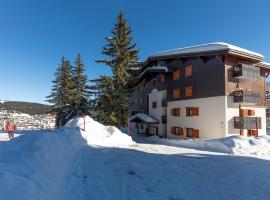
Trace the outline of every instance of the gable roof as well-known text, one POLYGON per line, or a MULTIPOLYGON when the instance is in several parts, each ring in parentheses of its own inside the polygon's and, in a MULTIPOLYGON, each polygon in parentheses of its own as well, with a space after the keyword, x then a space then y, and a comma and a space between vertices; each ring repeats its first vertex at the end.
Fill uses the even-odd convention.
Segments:
POLYGON ((152 124, 158 123, 159 121, 153 117, 144 113, 138 113, 134 115, 129 118, 129 121, 132 122, 142 122, 152 124))
POLYGON ((226 43, 221 42, 217 42, 215 43, 211 43, 188 47, 175 49, 156 53, 150 56, 149 59, 161 58, 180 57, 202 55, 207 55, 219 53, 225 53, 246 57, 256 60, 261 61, 264 59, 264 56, 258 53, 242 48, 226 43))

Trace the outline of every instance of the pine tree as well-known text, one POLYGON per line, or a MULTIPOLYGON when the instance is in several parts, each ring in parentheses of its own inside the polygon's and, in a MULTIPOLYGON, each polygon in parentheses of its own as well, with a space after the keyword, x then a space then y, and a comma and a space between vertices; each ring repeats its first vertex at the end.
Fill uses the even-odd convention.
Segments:
POLYGON ((102 52, 107 58, 96 61, 99 63, 103 63, 107 65, 111 68, 112 72, 112 76, 110 81, 108 81, 108 78, 101 77, 100 80, 96 80, 95 82, 98 86, 97 81, 102 81, 98 84, 103 86, 101 93, 98 97, 98 109, 100 113, 104 112, 103 118, 107 118, 107 121, 111 121, 113 118, 113 125, 120 126, 126 125, 127 119, 128 102, 127 97, 128 92, 125 86, 136 79, 139 72, 141 68, 141 64, 139 61, 139 51, 136 47, 136 43, 133 43, 132 31, 127 22, 122 11, 121 11, 118 16, 111 33, 113 34, 109 37, 105 38, 107 43, 103 48, 102 52), (110 114, 104 106, 107 102, 109 98, 111 102, 111 111, 110 114), (114 89, 112 95, 112 90, 104 89, 108 87, 114 89))
POLYGON ((90 105, 88 100, 90 95, 89 86, 87 85, 88 79, 86 74, 85 76, 85 71, 84 64, 81 58, 80 54, 78 54, 76 59, 75 66, 72 71, 73 88, 72 93, 73 91, 72 98, 72 107, 70 115, 70 117, 78 116, 84 114, 90 114, 90 105))
POLYGON ((52 82, 53 84, 50 95, 46 97, 48 102, 52 104, 52 112, 56 114, 56 126, 58 127, 65 124, 68 119, 68 116, 71 110, 72 96, 73 81, 71 75, 71 66, 69 61, 65 60, 64 56, 61 60, 61 64, 60 65, 56 70, 55 75, 54 73, 55 78, 52 82))

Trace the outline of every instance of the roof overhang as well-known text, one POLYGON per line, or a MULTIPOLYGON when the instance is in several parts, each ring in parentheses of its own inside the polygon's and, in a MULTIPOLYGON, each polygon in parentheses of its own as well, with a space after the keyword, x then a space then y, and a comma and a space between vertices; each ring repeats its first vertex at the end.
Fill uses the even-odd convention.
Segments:
POLYGON ((152 60, 159 59, 164 59, 177 58, 186 57, 203 56, 207 56, 219 54, 228 54, 246 58, 251 59, 255 61, 260 62, 264 59, 263 55, 260 54, 246 49, 235 46, 230 44, 219 42, 215 43, 204 44, 195 46, 194 46, 176 49, 160 52, 152 55, 147 59, 145 63, 147 63, 152 60))
POLYGON ((146 68, 146 69, 142 71, 142 72, 139 76, 140 80, 141 79, 147 75, 147 74, 152 73, 164 73, 168 72, 168 68, 165 66, 154 66, 152 67, 146 68))
POLYGON ((159 121, 153 117, 144 113, 138 113, 134 115, 129 118, 129 121, 132 122, 141 122, 151 124, 155 124, 159 123, 159 121))
POLYGON ((255 65, 258 67, 263 68, 270 71, 270 63, 264 62, 260 62, 255 65))

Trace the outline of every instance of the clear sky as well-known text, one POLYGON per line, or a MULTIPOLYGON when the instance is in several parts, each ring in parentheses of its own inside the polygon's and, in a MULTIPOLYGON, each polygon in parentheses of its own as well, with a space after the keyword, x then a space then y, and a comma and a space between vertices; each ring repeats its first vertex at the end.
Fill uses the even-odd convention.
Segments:
POLYGON ((267 61, 270 61, 270 0, 185 0, 124 0, 72 0, 0 0, 0 70, 1 76, 0 99, 28 101, 35 102, 44 102, 46 96, 50 93, 51 81, 55 70, 63 56, 73 62, 79 51, 85 62, 89 79, 94 78, 101 74, 110 74, 108 67, 95 63, 96 59, 102 58, 101 49, 105 43, 105 37, 109 35, 119 10, 123 10, 129 23, 133 30, 133 35, 138 47, 141 51, 140 55, 142 61, 149 55, 158 51, 212 42, 222 41, 255 51, 264 55, 267 61))

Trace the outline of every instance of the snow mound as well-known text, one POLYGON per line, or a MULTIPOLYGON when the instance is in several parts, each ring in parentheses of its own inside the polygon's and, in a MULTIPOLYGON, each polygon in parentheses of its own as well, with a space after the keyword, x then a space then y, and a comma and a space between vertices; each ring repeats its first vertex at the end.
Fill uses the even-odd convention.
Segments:
POLYGON ((7 142, 0 145, 0 187, 1 199, 11 199, 32 200, 37 199, 41 200, 56 199, 57 190, 62 184, 61 180, 65 173, 66 168, 70 165, 74 156, 82 147, 86 145, 84 139, 80 136, 79 132, 76 128, 70 129, 65 128, 51 132, 37 133, 34 131, 30 134, 24 135, 7 142))
MULTIPOLYGON (((83 137, 87 142, 90 145, 97 145, 115 147, 125 146, 135 144, 131 137, 120 131, 120 130, 113 126, 105 126, 102 124, 94 120, 91 117, 87 116, 85 118, 85 130, 82 130, 81 133, 83 137)), ((83 117, 76 117, 67 122, 66 127, 78 127, 82 129, 84 128, 84 121, 83 117)))
POLYGON ((147 139, 147 141, 165 145, 172 146, 188 148, 206 151, 210 151, 223 153, 235 155, 240 156, 248 156, 260 158, 265 159, 270 159, 270 136, 266 135, 258 138, 250 137, 236 136, 232 136, 220 139, 206 140, 195 140, 189 139, 191 140, 168 139, 162 139, 156 136, 153 136, 147 139))

